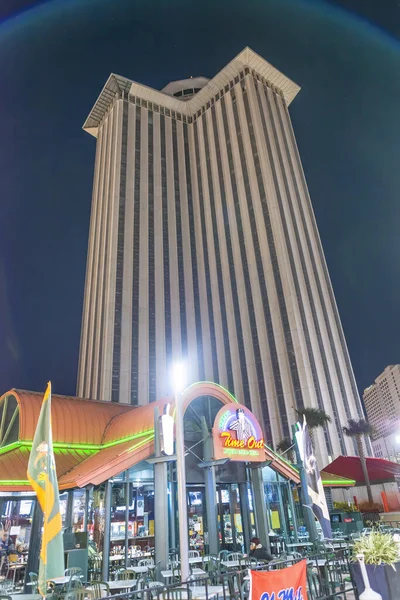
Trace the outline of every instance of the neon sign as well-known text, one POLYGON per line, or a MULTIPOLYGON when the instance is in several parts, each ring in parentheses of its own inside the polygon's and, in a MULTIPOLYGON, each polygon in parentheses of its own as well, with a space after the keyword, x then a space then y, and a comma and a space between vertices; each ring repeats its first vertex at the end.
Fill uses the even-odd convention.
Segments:
POLYGON ((254 415, 244 406, 234 403, 223 406, 216 417, 213 430, 214 450, 214 455, 215 459, 227 458, 238 461, 252 461, 259 462, 265 460, 264 446, 265 442, 261 428, 254 415))

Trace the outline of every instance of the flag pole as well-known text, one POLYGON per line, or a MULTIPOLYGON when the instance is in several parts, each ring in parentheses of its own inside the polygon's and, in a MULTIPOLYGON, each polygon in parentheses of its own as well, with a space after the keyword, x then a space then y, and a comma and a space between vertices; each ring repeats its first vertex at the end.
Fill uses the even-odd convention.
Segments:
POLYGON ((51 404, 51 385, 49 381, 43 400, 32 445, 27 472, 28 479, 37 497, 37 501, 42 509, 44 518, 41 545, 38 579, 38 589, 42 597, 46 596, 48 582, 64 574, 64 550, 62 532, 62 523, 59 504, 59 493, 52 439, 51 404))
POLYGON ((305 523, 309 532, 311 542, 315 544, 318 540, 318 536, 316 527, 314 514, 312 510, 312 503, 308 491, 308 483, 306 474, 301 457, 296 436, 296 425, 292 425, 292 434, 295 448, 297 467, 299 471, 300 479, 300 495, 302 503, 305 523))

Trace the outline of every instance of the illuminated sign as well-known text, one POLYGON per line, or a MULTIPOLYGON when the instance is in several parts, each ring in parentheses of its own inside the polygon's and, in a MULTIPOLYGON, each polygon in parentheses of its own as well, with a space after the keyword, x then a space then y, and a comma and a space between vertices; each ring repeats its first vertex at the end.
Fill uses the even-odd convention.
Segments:
POLYGON ((231 403, 224 406, 218 413, 215 419, 213 428, 214 456, 215 460, 227 458, 234 461, 255 462, 262 462, 265 460, 264 441, 262 430, 254 415, 244 406, 236 403, 235 403, 231 403))
POLYGON ((169 414, 170 406, 168 403, 164 408, 164 414, 159 417, 160 427, 161 448, 162 454, 169 456, 173 455, 174 451, 174 420, 171 414, 169 414))

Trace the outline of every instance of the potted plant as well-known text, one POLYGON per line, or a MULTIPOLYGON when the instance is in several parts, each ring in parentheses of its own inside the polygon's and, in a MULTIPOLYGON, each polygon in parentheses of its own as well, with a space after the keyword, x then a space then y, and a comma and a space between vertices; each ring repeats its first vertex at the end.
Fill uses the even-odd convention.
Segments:
POLYGON ((366 568, 371 588, 382 596, 382 600, 400 600, 400 556, 398 543, 394 540, 393 535, 379 532, 374 530, 370 535, 363 536, 354 542, 351 570, 359 593, 363 592, 365 588, 359 563, 358 564, 357 555, 363 555, 366 568))

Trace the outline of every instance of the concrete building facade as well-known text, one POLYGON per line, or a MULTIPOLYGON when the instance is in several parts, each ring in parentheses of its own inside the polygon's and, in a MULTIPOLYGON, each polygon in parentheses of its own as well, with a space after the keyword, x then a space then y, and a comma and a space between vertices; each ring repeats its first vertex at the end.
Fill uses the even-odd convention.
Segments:
POLYGON ((341 426, 363 414, 288 110, 300 87, 247 47, 212 79, 198 78, 171 83, 161 92, 117 75, 111 75, 83 127, 97 138, 94 182, 77 391, 79 396, 143 406, 170 392, 169 375, 173 361, 183 359, 187 365, 188 381, 211 380, 224 386, 253 411, 264 427, 267 442, 273 445, 289 434, 296 419, 294 407, 320 407, 333 417, 330 426, 316 433, 318 450, 324 463, 337 454, 355 453, 352 441, 344 437, 341 426))
POLYGON ((400 434, 400 365, 389 365, 375 380, 373 384, 364 390, 363 397, 368 419, 375 429, 376 433, 375 438, 386 438, 393 434, 389 440, 389 445, 386 449, 383 439, 379 444, 379 449, 377 443, 373 443, 373 447, 379 452, 389 452, 389 446, 393 453, 393 444, 391 440, 400 434))

